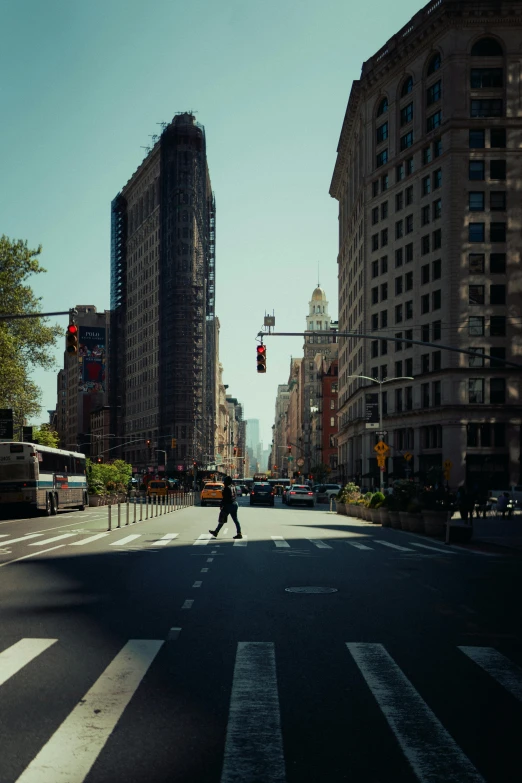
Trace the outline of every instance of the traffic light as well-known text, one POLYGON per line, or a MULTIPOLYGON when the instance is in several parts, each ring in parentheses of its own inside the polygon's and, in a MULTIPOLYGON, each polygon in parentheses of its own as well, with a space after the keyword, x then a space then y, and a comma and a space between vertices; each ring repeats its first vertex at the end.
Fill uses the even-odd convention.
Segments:
POLYGON ((238 456, 237 455, 237 449, 235 446, 233 450, 234 457, 238 456))
POLYGON ((103 457, 99 456, 97 459, 97 463, 99 464, 103 463, 103 457))
POLYGON ((66 349, 67 353, 72 354, 77 354, 78 350, 78 326, 74 323, 69 323, 66 334, 66 349))
POLYGON ((177 444, 177 442, 176 438, 172 438, 171 441, 171 448, 174 449, 176 448, 177 444))
POLYGON ((290 444, 287 448, 288 452, 288 454, 291 454, 292 452, 292 447, 290 444))
POLYGON ((266 347, 262 344, 257 346, 257 373, 266 373, 266 347))
POLYGON ((146 445, 149 449, 151 445, 151 440, 149 439, 147 439, 146 441, 146 445))

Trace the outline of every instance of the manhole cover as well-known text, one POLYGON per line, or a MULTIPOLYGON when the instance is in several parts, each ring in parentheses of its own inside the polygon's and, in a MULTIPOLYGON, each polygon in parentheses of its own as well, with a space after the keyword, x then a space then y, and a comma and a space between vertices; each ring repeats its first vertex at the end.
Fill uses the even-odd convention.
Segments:
POLYGON ((317 594, 321 594, 334 593, 339 591, 335 588, 329 587, 322 587, 313 586, 309 587, 293 587, 285 588, 286 592, 294 593, 317 594))

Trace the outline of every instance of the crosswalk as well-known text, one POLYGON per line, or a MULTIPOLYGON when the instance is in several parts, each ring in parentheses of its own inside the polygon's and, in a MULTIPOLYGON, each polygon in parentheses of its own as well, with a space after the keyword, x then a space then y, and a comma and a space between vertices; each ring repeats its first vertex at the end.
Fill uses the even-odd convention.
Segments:
MULTIPOLYGON (((378 709, 384 720, 375 722, 369 742, 372 747, 379 747, 378 731, 387 731, 410 766, 413 778, 421 783, 442 783, 451 780, 468 783, 483 783, 486 779, 478 768, 481 759, 471 760, 422 694, 382 643, 347 641, 339 644, 334 653, 341 656, 339 679, 349 691, 345 709, 358 711, 366 704, 378 709), (353 673, 346 674, 350 660, 354 664, 353 673)), ((90 674, 87 691, 52 730, 47 732, 47 720, 43 703, 44 741, 18 778, 16 783, 55 783, 62 780, 83 783, 115 730, 120 734, 142 718, 143 698, 133 710, 132 701, 137 691, 148 687, 144 679, 151 668, 165 665, 156 658, 169 642, 159 639, 129 639, 98 672, 90 674), (119 725, 125 712, 125 725, 119 725)), ((289 760, 285 756, 285 737, 281 720, 281 700, 287 691, 281 687, 282 677, 291 678, 293 671, 277 665, 278 647, 274 642, 241 641, 236 644, 233 671, 224 666, 226 687, 229 691, 220 783, 250 783, 256 779, 268 783, 286 783, 289 760)), ((483 646, 457 646, 450 651, 468 667, 466 679, 477 680, 479 670, 490 678, 487 689, 498 688, 497 698, 510 700, 519 722, 522 718, 522 669, 497 649, 483 646)), ((0 652, 0 688, 11 680, 20 687, 20 700, 31 698, 24 688, 24 675, 38 676, 47 694, 53 681, 59 689, 61 674, 47 665, 46 656, 61 641, 55 638, 23 638, 0 652)), ((144 751, 152 759, 166 748, 154 745, 154 731, 146 736, 144 751)), ((30 730, 41 736, 37 713, 32 716, 30 730)), ((121 779, 132 779, 132 770, 126 770, 122 759, 121 779)), ((192 738, 204 750, 205 734, 192 738)), ((154 720, 155 689, 152 695, 150 720, 154 720)), ((0 781, 6 778, 0 755, 0 781)), ((388 770, 387 780, 394 781, 393 770, 388 770)), ((346 772, 349 780, 350 761, 347 757, 346 772)), ((329 710, 328 698, 325 694, 324 710, 329 710)), ((106 780, 102 772, 95 780, 106 780)), ((190 693, 190 681, 183 686, 190 693)), ((361 747, 361 754, 368 753, 368 748, 361 747)), ((171 779, 177 779, 174 767, 171 779)))
POLYGON ((265 544, 282 553, 286 550, 297 550, 302 553, 303 541, 312 549, 322 550, 325 554, 338 548, 347 546, 360 552, 368 553, 386 550, 397 553, 435 556, 440 555, 457 556, 464 552, 443 545, 437 542, 427 544, 417 541, 407 541, 402 545, 385 540, 367 537, 362 540, 355 536, 324 540, 313 538, 301 538, 288 541, 281 535, 271 535, 265 539, 261 538, 250 539, 245 533, 242 539, 234 540, 231 532, 228 536, 221 534, 217 540, 209 533, 201 533, 193 540, 181 538, 179 532, 165 533, 158 538, 148 532, 126 532, 137 528, 123 528, 118 530, 94 533, 78 530, 61 533, 49 536, 44 533, 32 533, 12 538, 0 538, 0 554, 10 554, 12 546, 17 545, 17 552, 26 545, 29 552, 45 551, 49 547, 59 549, 66 547, 87 547, 92 544, 104 541, 110 549, 118 550, 123 548, 160 550, 172 545, 190 545, 200 547, 218 543, 240 548, 246 548, 248 543, 265 544))

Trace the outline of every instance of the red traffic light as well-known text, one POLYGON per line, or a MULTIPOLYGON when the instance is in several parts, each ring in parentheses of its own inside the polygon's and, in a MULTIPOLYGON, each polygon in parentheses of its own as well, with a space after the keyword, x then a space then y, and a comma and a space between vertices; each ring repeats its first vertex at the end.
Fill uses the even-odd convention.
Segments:
POLYGON ((70 323, 68 326, 66 334, 66 349, 67 353, 72 354, 76 354, 78 351, 78 328, 76 324, 70 323))
POLYGON ((260 354, 265 354, 266 356, 266 346, 262 345, 258 345, 260 346, 257 346, 257 353, 260 354))
POLYGON ((262 345, 257 345, 257 373, 266 373, 266 346, 262 345))

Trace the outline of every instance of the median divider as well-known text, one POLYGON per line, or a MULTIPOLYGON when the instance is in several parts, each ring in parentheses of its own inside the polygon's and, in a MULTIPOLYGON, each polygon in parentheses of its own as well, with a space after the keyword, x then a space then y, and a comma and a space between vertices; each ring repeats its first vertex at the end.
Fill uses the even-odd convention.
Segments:
MULTIPOLYGON (((152 517, 178 511, 195 505, 196 497, 196 492, 183 492, 181 493, 172 493, 162 497, 156 496, 139 496, 127 497, 125 504, 125 526, 130 525, 130 506, 133 505, 132 518, 132 524, 137 523, 137 506, 139 501, 140 512, 139 513, 139 522, 146 521, 152 517), (145 506, 145 520, 143 513, 143 506, 145 506)), ((117 507, 117 528, 121 528, 122 504, 120 500, 115 504, 117 507)), ((107 507, 108 509, 108 531, 112 531, 112 504, 110 502, 107 507)))

